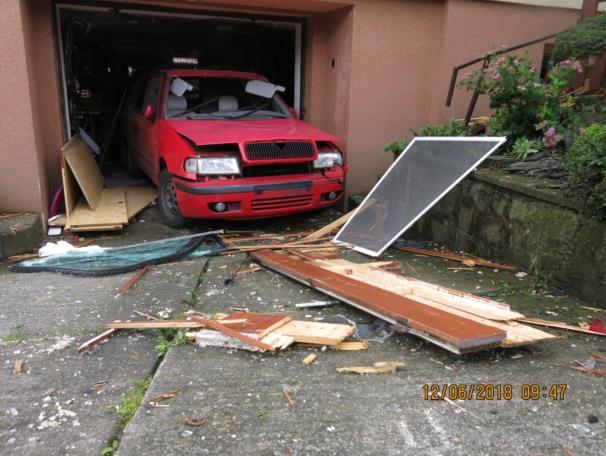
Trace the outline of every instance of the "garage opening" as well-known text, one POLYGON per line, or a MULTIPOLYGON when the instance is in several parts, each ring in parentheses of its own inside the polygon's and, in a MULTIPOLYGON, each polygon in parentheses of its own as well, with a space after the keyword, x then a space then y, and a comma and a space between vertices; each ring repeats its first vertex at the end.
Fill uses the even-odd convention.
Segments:
POLYGON ((299 113, 300 109, 303 19, 207 14, 192 14, 166 10, 123 8, 118 6, 94 7, 71 4, 57 4, 58 40, 60 49, 66 136, 81 135, 104 163, 106 157, 118 157, 119 144, 115 139, 117 116, 126 91, 139 73, 160 68, 189 68, 250 71, 266 76, 269 80, 284 87, 283 99, 299 113))

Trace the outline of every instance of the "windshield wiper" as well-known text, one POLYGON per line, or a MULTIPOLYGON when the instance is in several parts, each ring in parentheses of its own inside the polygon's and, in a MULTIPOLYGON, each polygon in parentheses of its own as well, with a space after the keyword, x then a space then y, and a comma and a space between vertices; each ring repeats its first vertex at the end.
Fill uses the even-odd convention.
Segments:
POLYGON ((218 100, 219 96, 214 98, 209 100, 207 100, 183 111, 173 115, 173 116, 170 117, 178 117, 190 112, 194 112, 198 109, 206 105, 218 100))
POLYGON ((248 116, 265 108, 271 105, 271 103, 266 103, 243 114, 236 116, 228 117, 231 119, 239 119, 248 116))

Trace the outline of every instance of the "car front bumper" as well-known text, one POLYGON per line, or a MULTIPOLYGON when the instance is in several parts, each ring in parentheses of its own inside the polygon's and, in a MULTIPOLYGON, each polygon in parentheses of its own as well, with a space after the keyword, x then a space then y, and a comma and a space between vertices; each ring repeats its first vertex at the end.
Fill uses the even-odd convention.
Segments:
POLYGON ((330 177, 317 173, 312 174, 255 178, 244 178, 227 181, 193 182, 175 177, 173 181, 180 210, 183 216, 190 218, 244 220, 267 218, 306 212, 321 209, 333 205, 341 199, 343 194, 343 175, 330 177), (224 203, 227 210, 220 212, 215 209, 216 203, 224 203), (330 194, 335 194, 335 199, 328 199, 330 194))

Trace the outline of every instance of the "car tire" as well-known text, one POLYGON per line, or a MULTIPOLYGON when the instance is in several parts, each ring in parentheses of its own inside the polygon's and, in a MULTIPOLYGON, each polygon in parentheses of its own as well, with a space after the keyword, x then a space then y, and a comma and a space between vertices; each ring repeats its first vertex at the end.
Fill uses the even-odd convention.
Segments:
POLYGON ((189 220, 182 215, 179 208, 175 188, 173 182, 173 177, 166 169, 160 173, 159 203, 165 222, 170 226, 176 228, 182 228, 188 225, 189 220))
POLYGON ((122 156, 124 157, 128 176, 134 179, 140 179, 144 177, 143 172, 139 169, 135 163, 133 153, 131 149, 127 145, 126 141, 122 141, 122 156))

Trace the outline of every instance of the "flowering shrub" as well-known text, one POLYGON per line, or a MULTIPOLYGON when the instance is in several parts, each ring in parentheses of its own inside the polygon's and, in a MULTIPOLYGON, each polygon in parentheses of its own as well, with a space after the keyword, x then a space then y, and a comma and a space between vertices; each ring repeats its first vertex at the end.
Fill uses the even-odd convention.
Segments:
POLYGON ((549 71, 546 81, 541 80, 529 57, 510 55, 495 58, 488 68, 468 74, 458 86, 465 90, 472 91, 477 89, 481 94, 487 94, 490 98, 490 106, 494 111, 488 130, 490 134, 506 135, 512 145, 517 138, 524 137, 530 138, 543 136, 543 143, 546 148, 557 147, 567 127, 581 120, 575 109, 575 103, 566 92, 571 86, 575 71, 582 71, 582 64, 577 61, 566 60, 555 66, 549 71))

